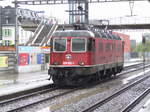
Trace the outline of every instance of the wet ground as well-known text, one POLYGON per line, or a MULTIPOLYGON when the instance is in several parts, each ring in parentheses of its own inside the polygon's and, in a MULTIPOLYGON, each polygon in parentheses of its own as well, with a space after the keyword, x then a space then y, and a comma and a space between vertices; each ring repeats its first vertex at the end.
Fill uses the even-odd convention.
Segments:
POLYGON ((1 96, 13 93, 20 91, 26 90, 34 88, 39 87, 50 84, 51 83, 53 82, 48 80, 49 78, 49 74, 48 76, 47 71, 41 71, 39 72, 30 73, 16 74, 5 74, 1 75, 0 73, 0 96, 1 96))
POLYGON ((47 79, 49 78, 47 71, 41 71, 39 72, 30 73, 16 74, 0 74, 0 86, 3 85, 16 84, 20 83, 24 83, 36 81, 47 79))
POLYGON ((0 76, 0 86, 4 85, 13 84, 17 83, 17 82, 19 75, 17 74, 3 74, 1 75, 0 76))

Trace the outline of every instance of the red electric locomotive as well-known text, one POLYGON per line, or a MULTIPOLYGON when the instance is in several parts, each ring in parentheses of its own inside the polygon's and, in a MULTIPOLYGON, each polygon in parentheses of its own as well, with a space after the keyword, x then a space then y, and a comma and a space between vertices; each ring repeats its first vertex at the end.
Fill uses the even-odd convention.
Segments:
POLYGON ((110 33, 104 32, 95 31, 83 30, 66 30, 62 31, 56 31, 53 35, 50 42, 51 46, 50 59, 50 66, 48 72, 48 74, 52 77, 53 83, 59 85, 79 85, 90 82, 90 81, 94 80, 98 80, 115 75, 120 72, 123 68, 123 60, 124 53, 123 48, 124 50, 123 42, 119 36, 110 33))

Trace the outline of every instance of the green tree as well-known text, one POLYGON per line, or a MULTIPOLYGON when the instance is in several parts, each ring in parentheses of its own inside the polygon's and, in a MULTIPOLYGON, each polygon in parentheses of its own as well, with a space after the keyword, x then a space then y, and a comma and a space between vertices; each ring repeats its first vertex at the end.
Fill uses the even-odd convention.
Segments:
POLYGON ((150 52, 150 41, 146 41, 145 45, 144 45, 141 43, 137 44, 136 48, 133 48, 131 49, 135 52, 150 52))

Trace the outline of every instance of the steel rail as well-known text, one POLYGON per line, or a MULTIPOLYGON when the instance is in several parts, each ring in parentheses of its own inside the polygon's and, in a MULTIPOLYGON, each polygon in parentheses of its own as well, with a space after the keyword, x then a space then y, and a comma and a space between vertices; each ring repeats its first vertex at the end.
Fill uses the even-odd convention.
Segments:
POLYGON ((118 74, 119 76, 122 75, 132 72, 140 70, 144 68, 145 67, 146 68, 150 67, 150 64, 145 65, 144 67, 142 66, 136 69, 130 69, 132 70, 129 69, 128 71, 124 71, 118 74))
POLYGON ((80 88, 76 88, 68 91, 66 92, 64 92, 60 94, 56 95, 43 99, 40 100, 26 105, 21 106, 17 108, 6 111, 9 112, 13 112, 20 111, 25 108, 35 105, 36 105, 45 101, 51 100, 56 98, 59 97, 63 96, 64 95, 68 94, 77 90, 81 89, 81 86, 80 88))
POLYGON ((126 87, 125 87, 122 89, 116 92, 110 96, 97 103, 90 107, 82 111, 83 112, 90 112, 95 110, 96 109, 100 107, 104 104, 110 101, 118 96, 128 90, 132 87, 140 83, 150 77, 150 75, 146 76, 145 77, 138 80, 130 84, 126 87))
POLYGON ((142 61, 141 63, 139 63, 127 66, 124 67, 125 70, 128 69, 135 67, 137 67, 143 65, 142 61))
POLYGON ((144 91, 141 95, 132 102, 122 111, 120 112, 129 112, 138 104, 139 104, 140 101, 147 96, 150 92, 150 88, 148 88, 148 89, 144 91))
MULTIPOLYGON (((17 97, 11 98, 6 100, 0 101, 0 105, 1 105, 12 102, 25 98, 34 96, 35 95, 43 94, 44 93, 53 91, 59 88, 57 87, 45 88, 42 90, 40 90, 41 89, 41 87, 35 89, 40 89, 38 90, 40 91, 37 91, 27 94, 24 94, 17 97)), ((18 94, 20 93, 15 93, 18 94)), ((49 86, 50 86, 50 85, 49 84, 49 86)))

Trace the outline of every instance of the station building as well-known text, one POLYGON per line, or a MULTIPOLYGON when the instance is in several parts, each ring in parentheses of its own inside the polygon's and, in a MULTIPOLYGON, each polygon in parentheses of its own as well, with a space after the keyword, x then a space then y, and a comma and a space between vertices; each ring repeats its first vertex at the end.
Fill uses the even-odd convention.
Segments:
MULTIPOLYGON (((1 46, 11 46, 9 45, 13 46, 15 43, 15 24, 16 10, 15 8, 8 6, 7 6, 3 8, 1 6, 0 11, 0 25, 1 23, 0 27, 1 31, 0 38, 0 42, 1 46)), ((36 12, 26 9, 19 9, 18 7, 17 11, 18 21, 18 28, 19 40, 19 44, 25 44, 28 39, 32 36, 34 32, 31 30, 26 30, 23 28, 22 27, 24 23, 24 21, 29 21, 32 26, 33 22, 35 22, 35 24, 38 24, 40 20, 37 20, 41 18, 37 15, 37 13, 36 12)))
MULTIPOLYGON (((18 56, 18 69, 19 73, 26 72, 33 72, 47 69, 49 61, 49 47, 41 47, 37 45, 35 46, 27 46, 26 44, 28 40, 32 37, 33 37, 35 31, 38 26, 43 19, 43 17, 38 15, 37 12, 30 10, 17 8, 18 26, 18 33, 19 37, 18 42, 19 42, 18 51, 19 52, 18 56)), ((11 73, 15 71, 16 56, 15 51, 15 27, 16 9, 13 7, 8 6, 6 7, 0 7, 0 73, 11 72, 11 73)))

